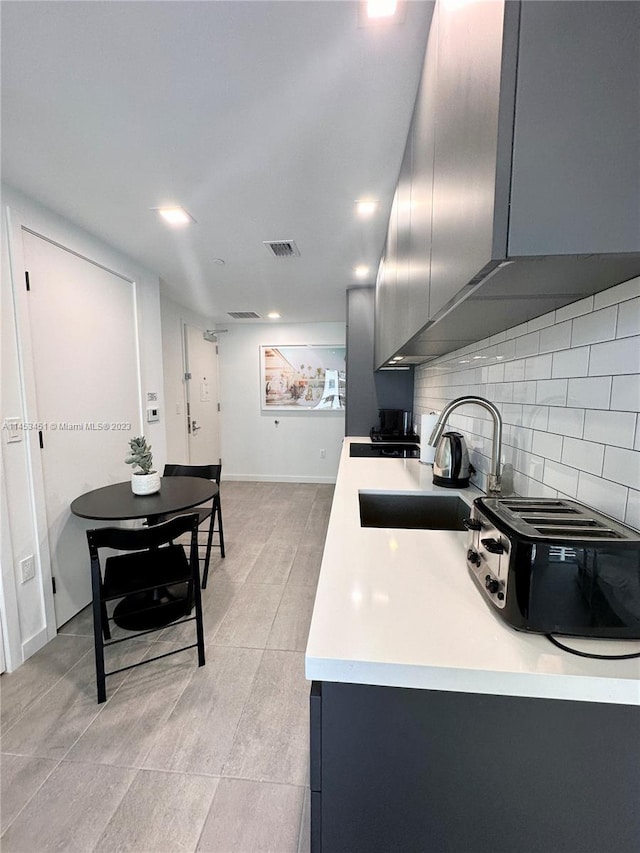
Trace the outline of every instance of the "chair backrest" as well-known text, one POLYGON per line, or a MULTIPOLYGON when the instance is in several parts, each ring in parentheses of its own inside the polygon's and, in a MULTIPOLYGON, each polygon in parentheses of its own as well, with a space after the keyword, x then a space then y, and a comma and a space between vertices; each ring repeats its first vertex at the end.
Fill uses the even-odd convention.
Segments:
POLYGON ((191 547, 197 556, 197 537, 199 521, 198 513, 188 513, 159 524, 141 528, 106 527, 87 530, 87 537, 91 558, 97 558, 97 549, 102 548, 110 548, 120 551, 139 551, 157 547, 171 542, 185 533, 191 533, 191 547))
POLYGON ((222 464, 200 465, 165 464, 163 476, 189 476, 209 479, 214 481, 220 486, 221 468, 222 464))

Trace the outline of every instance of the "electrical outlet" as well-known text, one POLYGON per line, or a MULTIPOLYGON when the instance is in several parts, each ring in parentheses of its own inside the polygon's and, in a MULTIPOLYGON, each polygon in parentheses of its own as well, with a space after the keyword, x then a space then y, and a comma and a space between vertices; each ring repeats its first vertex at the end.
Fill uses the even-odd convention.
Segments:
POLYGON ((320 449, 320 457, 321 459, 325 459, 326 457, 326 450, 324 449, 320 449))
POLYGON ((29 581, 35 577, 35 564, 33 555, 31 555, 20 561, 21 579, 22 583, 29 581))

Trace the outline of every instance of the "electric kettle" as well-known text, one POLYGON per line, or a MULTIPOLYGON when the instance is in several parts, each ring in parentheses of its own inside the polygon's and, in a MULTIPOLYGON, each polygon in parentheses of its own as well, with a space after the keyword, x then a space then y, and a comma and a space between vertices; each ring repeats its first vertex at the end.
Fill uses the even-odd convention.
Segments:
POLYGON ((437 443, 433 467, 433 484, 440 486, 454 488, 464 488, 469 486, 470 467, 467 447, 464 437, 458 432, 445 432, 437 443))

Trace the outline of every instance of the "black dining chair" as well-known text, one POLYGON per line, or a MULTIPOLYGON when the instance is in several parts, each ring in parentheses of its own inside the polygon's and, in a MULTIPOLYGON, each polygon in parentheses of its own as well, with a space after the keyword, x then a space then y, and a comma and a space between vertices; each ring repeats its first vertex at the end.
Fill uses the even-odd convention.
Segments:
POLYGON ((191 648, 198 648, 198 666, 205 665, 204 636, 198 554, 198 513, 190 513, 153 526, 133 529, 110 527, 88 530, 87 535, 91 564, 95 654, 98 703, 106 701, 106 677, 191 648), (107 672, 105 668, 104 648, 160 630, 171 624, 177 625, 195 620, 196 642, 171 651, 107 672), (111 622, 132 633, 117 639, 111 639, 111 622), (174 541, 185 534, 190 534, 189 558, 185 552, 185 546, 174 541), (101 565, 101 549, 112 549, 124 553, 108 556, 101 565), (107 603, 118 601, 109 616, 107 603))
MULTIPOLYGON (((209 519, 209 525, 207 533, 205 556, 199 560, 203 563, 202 584, 202 589, 206 588, 208 577, 210 559, 214 533, 218 533, 218 545, 223 559, 225 555, 224 539, 221 508, 220 491, 210 502, 194 509, 199 516, 199 524, 203 525, 209 519)), ((220 487, 221 471, 222 464, 200 465, 166 464, 163 473, 163 477, 176 476, 187 476, 198 477, 213 480, 220 487)), ((165 521, 177 514, 167 514, 160 519, 165 521)))

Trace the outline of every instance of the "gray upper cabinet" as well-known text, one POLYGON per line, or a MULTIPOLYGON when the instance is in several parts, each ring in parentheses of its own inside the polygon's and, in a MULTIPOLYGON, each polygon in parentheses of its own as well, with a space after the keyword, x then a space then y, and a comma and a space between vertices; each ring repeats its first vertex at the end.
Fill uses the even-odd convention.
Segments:
POLYGON ((374 350, 376 366, 390 358, 400 345, 399 322, 399 310, 396 297, 397 259, 397 223, 398 193, 396 189, 391 210, 385 251, 379 267, 376 288, 376 299, 375 346, 374 350))
POLYGON ((377 301, 376 323, 387 330, 376 347, 377 368, 398 352, 416 362, 447 352, 640 274, 640 2, 561 0, 490 0, 472 3, 438 2, 434 11, 421 82, 389 232, 387 255, 393 255, 394 289, 377 301), (405 205, 408 181, 410 185, 408 244, 405 205))
MULTIPOLYGON (((435 151, 434 159, 430 305, 429 318, 434 318, 464 284, 479 274, 491 263, 493 254, 496 177, 498 166, 498 132, 503 38, 504 4, 490 0, 471 4, 439 3, 433 13, 438 19, 435 151)), ((504 194, 497 204, 504 203, 504 194)))
POLYGON ((432 22, 422 76, 411 128, 412 143, 411 212, 409 249, 410 260, 409 269, 409 335, 402 343, 420 331, 429 312, 429 295, 431 268, 431 241, 436 112, 437 54, 438 20, 435 13, 432 22))
POLYGON ((550 254, 638 252, 640 239, 640 2, 571 2, 526 2, 522 3, 518 64, 517 105, 514 136, 510 224, 508 254, 514 256, 550 254))
POLYGON ((412 137, 409 133, 400 172, 397 190, 397 244, 396 280, 397 328, 397 338, 399 346, 410 337, 409 292, 411 207, 412 167, 412 137))

